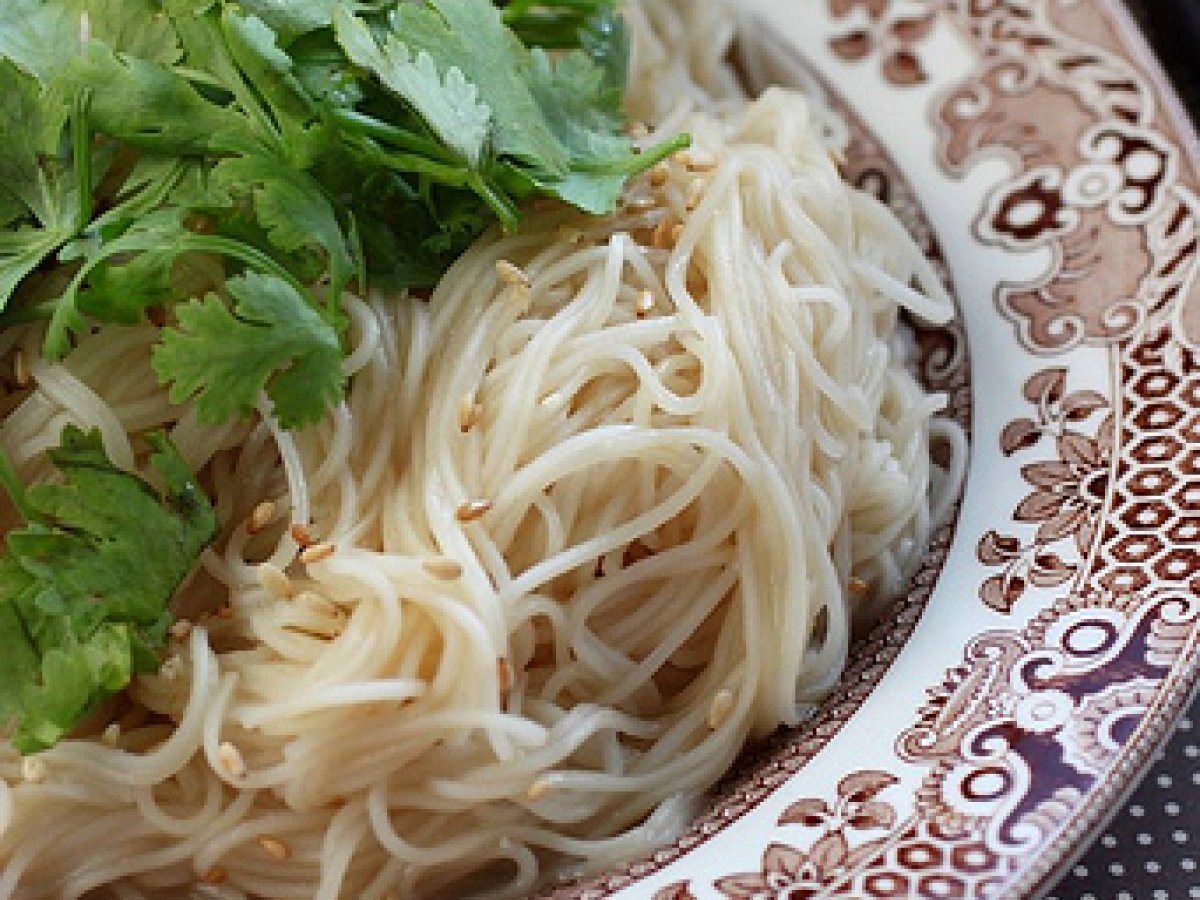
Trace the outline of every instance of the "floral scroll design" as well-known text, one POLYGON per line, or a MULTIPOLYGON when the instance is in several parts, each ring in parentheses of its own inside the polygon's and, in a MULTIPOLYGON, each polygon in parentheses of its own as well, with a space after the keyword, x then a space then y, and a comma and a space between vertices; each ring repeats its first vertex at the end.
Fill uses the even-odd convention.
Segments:
POLYGON ((854 837, 863 832, 893 829, 897 821, 896 809, 878 796, 899 782, 895 775, 880 771, 857 771, 842 777, 837 786, 837 795, 832 804, 820 798, 804 798, 790 805, 779 818, 778 826, 798 826, 816 830, 816 838, 805 848, 779 842, 771 843, 763 852, 760 871, 726 876, 715 882, 716 891, 729 900, 806 900, 822 893, 826 886, 858 868, 879 853, 886 841, 878 838, 855 842, 854 837))
POLYGON ((1092 436, 1077 429, 1109 411, 1109 401, 1095 390, 1067 392, 1067 369, 1049 368, 1034 375, 1024 384, 1023 395, 1034 408, 1034 416, 1011 421, 1000 436, 1002 453, 1010 457, 1051 440, 1056 458, 1024 465, 1021 476, 1034 490, 1019 503, 1012 515, 1015 523, 1038 526, 1029 539, 990 529, 978 543, 977 556, 982 565, 1002 570, 984 581, 979 590, 980 599, 993 610, 1008 614, 1030 586, 1043 589, 1063 585, 1078 573, 1078 566, 1066 559, 1058 547, 1073 543, 1080 557, 1086 556, 1093 542, 1109 486, 1113 447, 1114 417, 1105 415, 1092 436))
POLYGON ((887 0, 830 0, 829 8, 836 19, 848 19, 858 10, 865 12, 866 22, 833 38, 830 46, 840 58, 849 62, 859 62, 876 53, 880 54, 883 75, 889 83, 901 87, 926 83, 929 77, 917 51, 919 46, 931 33, 935 19, 935 11, 929 8, 917 8, 909 11, 895 9, 887 0))

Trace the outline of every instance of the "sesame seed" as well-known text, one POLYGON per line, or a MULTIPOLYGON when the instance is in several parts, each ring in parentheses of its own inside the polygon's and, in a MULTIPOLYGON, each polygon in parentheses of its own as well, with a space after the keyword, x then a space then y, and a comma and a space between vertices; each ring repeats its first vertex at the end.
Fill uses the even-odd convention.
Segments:
POLYGON ((481 499, 466 502, 460 505, 456 511, 456 517, 459 522, 466 523, 477 521, 489 512, 493 508, 493 504, 491 500, 481 499))
POLYGON ((300 553, 299 558, 302 563, 309 565, 325 561, 334 555, 336 551, 335 545, 328 543, 318 543, 306 548, 300 553))
POLYGON ((201 881, 206 884, 211 885, 217 885, 224 884, 229 878, 227 870, 219 866, 214 866, 201 876, 201 881))
POLYGON ((461 577, 463 573, 463 566, 455 560, 442 557, 429 559, 423 562, 423 568, 431 576, 440 580, 452 581, 461 577))
POLYGON ((24 388, 30 384, 31 380, 27 358, 23 349, 16 352, 14 363, 14 377, 18 387, 24 388))
POLYGON ((290 858, 292 854, 291 848, 284 842, 276 837, 268 835, 262 835, 257 840, 258 844, 268 856, 277 861, 284 861, 290 858))
POLYGON ((252 511, 246 522, 246 529, 249 534, 253 535, 262 531, 274 521, 277 513, 276 504, 269 500, 258 503, 252 511))
POLYGON ((537 780, 532 783, 527 792, 527 798, 531 801, 535 802, 541 800, 549 794, 552 788, 551 782, 543 778, 537 780))
POLYGON ((219 620, 228 621, 234 619, 234 610, 231 604, 225 604, 217 609, 216 616, 219 620))
POLYGON ((294 590, 292 583, 286 574, 276 566, 270 563, 262 563, 257 568, 257 575, 259 583, 268 593, 278 599, 287 599, 293 596, 294 590))
POLYGON ((507 694, 511 689, 513 681, 511 667, 507 659, 502 657, 497 661, 497 674, 500 692, 507 694))
POLYGON ((193 624, 190 620, 184 619, 180 619, 172 624, 170 628, 170 636, 177 641, 185 641, 190 635, 193 628, 193 624))
POLYGON ((677 224, 672 216, 666 215, 658 224, 654 230, 651 240, 652 246, 656 249, 671 249, 674 245, 674 231, 677 224))
POLYGON ((848 589, 850 593, 856 596, 864 596, 869 593, 870 589, 869 583, 862 579, 857 577, 850 577, 848 584, 848 589))
POLYGON ((691 173, 700 173, 709 172, 716 168, 718 163, 717 157, 712 153, 703 149, 697 148, 682 152, 679 156, 679 160, 691 173))
POLYGON ((302 548, 307 548, 317 543, 306 525, 302 523, 293 523, 290 527, 289 531, 294 541, 302 548))
POLYGON ((733 692, 728 689, 721 689, 714 697, 710 706, 707 723, 710 730, 714 731, 720 728, 728 718, 733 709, 735 698, 733 692))
POLYGON ((650 136, 650 130, 646 123, 639 121, 635 121, 628 125, 626 130, 628 135, 632 138, 637 139, 642 139, 650 136))
POLYGON ((655 208, 660 205, 660 200, 655 196, 648 194, 637 193, 628 195, 623 200, 624 206, 628 209, 636 211, 643 211, 655 208))
POLYGON ((480 421, 483 411, 482 405, 476 402, 475 394, 466 394, 459 400, 458 419, 460 431, 465 434, 471 430, 480 421))
POLYGON ((653 312, 655 305, 655 299, 653 293, 648 290, 644 290, 639 293, 635 306, 636 314, 638 318, 644 318, 648 316, 653 312))
POLYGON ((700 179, 694 179, 689 183, 686 198, 686 207, 688 211, 693 211, 699 206, 704 194, 705 186, 704 182, 700 179))
POLYGON ((106 727, 101 736, 102 742, 106 745, 112 747, 116 746, 120 739, 122 732, 121 725, 117 722, 113 722, 106 727))
POLYGON ((26 782, 33 784, 42 784, 47 780, 48 774, 47 764, 41 759, 37 757, 25 757, 22 761, 22 776, 26 782))
POLYGON ((498 260, 495 266, 498 277, 509 286, 530 288, 532 284, 531 280, 527 273, 511 262, 506 260, 498 260))
POLYGON ((681 223, 677 223, 673 225, 670 234, 670 247, 677 245, 682 236, 685 229, 684 225, 681 223))
POLYGON ((241 753, 232 743, 224 742, 219 745, 217 756, 219 764, 225 772, 233 778, 239 780, 245 778, 248 773, 247 766, 241 753))
POLYGON ((659 188, 665 186, 669 179, 670 175, 669 167, 663 163, 659 163, 650 170, 649 177, 649 181, 652 187, 659 188))

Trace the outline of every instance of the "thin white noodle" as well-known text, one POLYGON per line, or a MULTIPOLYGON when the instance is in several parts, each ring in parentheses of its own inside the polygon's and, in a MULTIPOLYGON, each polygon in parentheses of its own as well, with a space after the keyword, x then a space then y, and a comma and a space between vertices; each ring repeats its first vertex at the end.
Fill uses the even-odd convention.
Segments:
POLYGON ((39 328, 6 330, 0 352, 26 352, 35 387, 0 424, 0 440, 28 480, 52 476, 43 454, 67 422, 100 429, 117 464, 134 468, 141 433, 163 427, 211 488, 224 531, 176 602, 196 625, 159 674, 139 678, 119 708, 115 738, 81 735, 40 756, 46 779, 27 783, 15 752, 0 745, 0 900, 96 896, 135 900, 201 896, 293 898, 523 897, 557 866, 588 869, 642 852, 675 834, 748 739, 801 719, 839 679, 853 626, 905 586, 933 532, 949 515, 965 471, 966 437, 908 371, 896 328, 901 310, 938 324, 953 312, 935 271, 889 211, 843 182, 828 151, 845 146, 846 126, 819 103, 818 87, 768 44, 742 62, 752 81, 802 84, 810 96, 773 88, 749 102, 728 60, 737 22, 726 0, 632 0, 627 5, 633 43, 631 114, 657 137, 686 129, 713 166, 674 162, 629 186, 630 203, 609 219, 585 219, 564 210, 532 211, 519 235, 488 234, 456 262, 428 302, 387 296, 349 297, 351 393, 325 421, 296 434, 279 428, 264 397, 254 419, 211 429, 169 403, 147 364, 156 328, 100 329, 59 366, 38 360, 39 328), (298 562, 294 523, 333 548, 325 560, 298 562), (276 514, 263 530, 246 524, 265 500, 276 514), (946 469, 930 463, 930 442, 945 450, 946 469))

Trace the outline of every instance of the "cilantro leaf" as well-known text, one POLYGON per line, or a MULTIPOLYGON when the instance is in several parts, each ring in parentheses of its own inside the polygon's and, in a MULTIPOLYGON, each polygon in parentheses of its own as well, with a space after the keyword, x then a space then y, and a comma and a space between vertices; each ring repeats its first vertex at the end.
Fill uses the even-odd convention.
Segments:
POLYGON ((388 34, 381 48, 367 26, 340 8, 333 18, 337 39, 351 61, 377 75, 385 86, 407 101, 436 135, 474 169, 479 166, 492 126, 492 109, 480 102, 478 89, 466 79, 460 68, 450 67, 443 76, 439 73, 431 56, 423 49, 414 54, 393 34, 388 34))
POLYGON ((315 247, 325 252, 332 287, 331 294, 336 300, 351 277, 354 264, 352 254, 331 203, 317 182, 307 173, 288 166, 285 162, 266 155, 232 157, 219 163, 214 171, 215 182, 236 198, 247 194, 252 195, 255 217, 266 230, 272 244, 286 252, 315 247))
POLYGON ((279 0, 240 0, 240 6, 249 13, 260 19, 279 35, 284 45, 289 44, 296 38, 329 25, 335 9, 341 5, 342 0, 303 0, 303 2, 279 2, 279 0))
POLYGON ((492 110, 495 152, 553 173, 565 173, 569 161, 566 151, 550 130, 530 91, 526 75, 528 52, 513 33, 504 26, 500 11, 490 4, 473 0, 432 0, 427 5, 403 3, 392 13, 392 33, 395 39, 407 47, 411 55, 428 54, 443 75, 456 68, 477 89, 480 100, 492 110))
POLYGON ((162 487, 159 491, 137 476, 111 465, 97 431, 87 434, 70 425, 49 457, 65 478, 62 483, 32 486, 19 500, 36 518, 7 535, 7 552, 0 560, 0 642, 5 650, 0 663, 0 719, 16 719, 13 743, 24 754, 52 747, 96 704, 124 688, 136 673, 154 671, 171 617, 167 603, 217 529, 211 505, 180 456, 162 435, 150 435, 151 464, 162 487))
POLYGON ((298 428, 319 421, 327 406, 339 400, 345 388, 339 334, 305 300, 295 288, 278 277, 248 274, 229 280, 225 287, 235 302, 233 311, 215 294, 178 307, 179 329, 167 329, 153 356, 153 366, 160 380, 171 385, 170 400, 179 404, 193 398, 201 421, 218 423, 234 415, 249 415, 264 388, 274 405, 274 412, 285 428, 298 428))
POLYGON ((155 62, 132 56, 119 55, 107 46, 93 42, 82 56, 74 58, 65 66, 64 81, 74 91, 90 89, 98 85, 104 88, 91 91, 90 120, 96 130, 112 138, 159 153, 202 154, 223 149, 231 134, 236 135, 246 132, 246 120, 228 108, 209 102, 182 77, 155 62))
POLYGON ((69 114, 69 106, 48 95, 33 78, 20 72, 9 62, 0 60, 0 133, 5 137, 0 143, 0 205, 8 229, 0 233, 0 310, 4 309, 21 282, 75 232, 78 191, 70 169, 57 158, 59 140, 69 114))

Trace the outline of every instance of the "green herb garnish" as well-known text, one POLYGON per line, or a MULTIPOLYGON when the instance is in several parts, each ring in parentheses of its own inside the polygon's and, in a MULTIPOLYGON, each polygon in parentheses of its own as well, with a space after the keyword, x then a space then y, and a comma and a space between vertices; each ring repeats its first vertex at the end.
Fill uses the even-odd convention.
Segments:
POLYGON ((172 619, 167 603, 217 529, 215 515, 205 495, 178 454, 161 435, 150 435, 151 463, 162 486, 161 491, 109 462, 99 436, 68 427, 50 457, 63 476, 63 483, 21 488, 5 459, 0 477, 28 524, 7 533, 7 551, 0 560, 0 723, 16 720, 12 743, 25 754, 52 747, 94 706, 123 689, 136 673, 156 671, 172 619))

